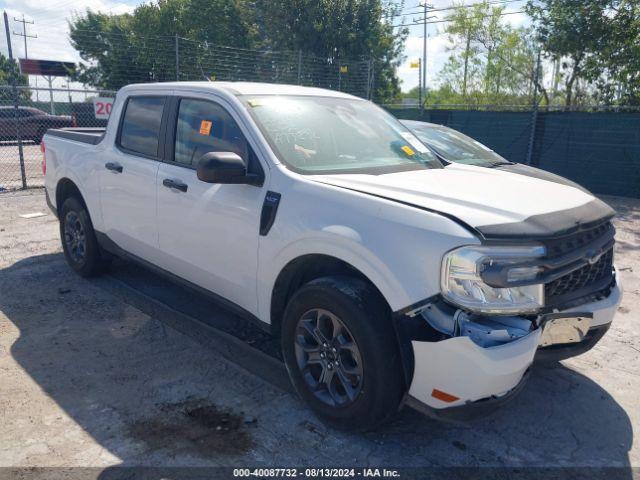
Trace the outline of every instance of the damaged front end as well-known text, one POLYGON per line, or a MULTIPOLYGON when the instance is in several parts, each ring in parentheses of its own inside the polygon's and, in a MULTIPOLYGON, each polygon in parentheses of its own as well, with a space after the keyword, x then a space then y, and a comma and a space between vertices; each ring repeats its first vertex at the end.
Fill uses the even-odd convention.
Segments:
POLYGON ((433 417, 466 420, 485 414, 493 410, 515 395, 524 383, 540 342, 542 332, 536 317, 476 315, 451 306, 442 300, 438 299, 420 309, 398 317, 397 327, 409 369, 407 373, 410 387, 407 403, 433 417))
POLYGON ((436 297, 418 309, 396 316, 396 327, 402 348, 409 388, 407 403, 428 415, 446 419, 467 420, 490 413, 515 396, 525 383, 538 349, 558 345, 576 345, 579 349, 594 331, 591 327, 595 315, 605 309, 609 312, 620 301, 617 293, 610 299, 587 305, 583 312, 571 311, 534 315, 504 315, 474 314, 455 307, 436 297))
POLYGON ((551 238, 541 238, 530 244, 488 242, 484 244, 457 247, 443 254, 439 294, 396 314, 396 326, 405 363, 405 373, 409 387, 409 402, 438 417, 481 414, 513 397, 527 377, 526 373, 537 356, 562 359, 582 353, 596 344, 610 324, 621 296, 613 262, 614 229, 609 219, 551 238))

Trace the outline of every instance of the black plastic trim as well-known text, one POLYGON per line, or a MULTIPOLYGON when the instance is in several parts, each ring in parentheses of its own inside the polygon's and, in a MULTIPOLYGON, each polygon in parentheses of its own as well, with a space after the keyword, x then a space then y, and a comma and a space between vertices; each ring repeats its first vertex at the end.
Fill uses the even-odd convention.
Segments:
POLYGON ((95 231, 96 238, 101 248, 110 253, 125 260, 133 262, 141 266, 178 284, 188 288, 214 301, 230 311, 254 323, 266 333, 273 334, 270 324, 265 323, 250 312, 231 301, 215 293, 201 287, 145 260, 137 256, 126 251, 119 246, 103 232, 95 231))
POLYGON ((603 278, 581 289, 564 294, 553 298, 553 301, 545 301, 545 305, 540 313, 549 312, 555 310, 564 310, 595 301, 598 301, 598 297, 607 298, 611 293, 611 291, 617 284, 615 275, 603 277, 603 278))
POLYGON ((266 236, 269 232, 274 223, 281 198, 281 194, 277 192, 267 191, 265 197, 261 213, 259 234, 262 236, 266 236))
POLYGON ((487 266, 480 275, 484 282, 493 287, 503 288, 542 283, 549 283, 585 266, 596 262, 613 248, 615 244, 613 231, 591 243, 558 257, 542 257, 531 261, 505 266, 495 265, 487 266), (509 282, 507 278, 509 270, 515 267, 529 267, 531 266, 543 267, 544 271, 532 279, 523 281, 509 282))
POLYGON ((616 212, 599 199, 595 199, 578 207, 531 216, 520 222, 479 226, 474 228, 486 239, 507 239, 514 238, 521 239, 525 238, 530 240, 539 239, 548 239, 566 235, 583 229, 587 229, 614 217, 616 212))
POLYGON ((436 303, 441 302, 441 296, 438 294, 415 303, 409 306, 392 313, 392 323, 400 351, 404 377, 406 385, 410 385, 413 378, 415 367, 415 361, 412 343, 412 340, 426 341, 428 337, 433 341, 439 340, 439 338, 431 338, 434 332, 428 324, 422 317, 418 315, 411 317, 407 315, 412 312, 436 303))
POLYGON ((432 296, 401 309, 393 312, 393 316, 396 317, 402 316, 425 307, 430 304, 437 302, 441 298, 440 293, 432 296))

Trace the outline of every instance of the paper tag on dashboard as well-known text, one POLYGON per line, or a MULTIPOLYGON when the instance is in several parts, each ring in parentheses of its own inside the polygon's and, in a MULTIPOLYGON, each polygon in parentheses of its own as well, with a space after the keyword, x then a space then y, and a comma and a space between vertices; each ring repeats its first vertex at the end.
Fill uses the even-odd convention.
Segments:
POLYGON ((416 150, 420 153, 424 153, 429 150, 424 145, 416 136, 409 132, 400 132, 400 135, 416 150))
POLYGON ((401 148, 408 156, 412 156, 416 153, 408 146, 406 145, 401 148))

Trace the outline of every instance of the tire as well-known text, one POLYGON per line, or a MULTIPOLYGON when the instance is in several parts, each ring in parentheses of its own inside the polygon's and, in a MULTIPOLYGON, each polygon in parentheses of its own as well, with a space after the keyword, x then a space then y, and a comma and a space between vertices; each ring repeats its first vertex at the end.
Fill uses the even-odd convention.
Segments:
POLYGON ((60 236, 66 261, 73 270, 83 277, 90 277, 101 273, 107 263, 98 244, 89 214, 83 203, 75 197, 70 197, 65 200, 60 211, 60 236))
POLYGON ((400 354, 388 307, 374 288, 360 279, 343 276, 317 278, 301 287, 291 298, 285 310, 281 332, 282 352, 290 378, 297 392, 320 419, 333 427, 345 430, 370 430, 392 417, 399 409, 406 389, 402 369, 400 354), (327 340, 328 348, 319 343, 322 339, 327 340), (329 372, 329 364, 334 366, 329 372))

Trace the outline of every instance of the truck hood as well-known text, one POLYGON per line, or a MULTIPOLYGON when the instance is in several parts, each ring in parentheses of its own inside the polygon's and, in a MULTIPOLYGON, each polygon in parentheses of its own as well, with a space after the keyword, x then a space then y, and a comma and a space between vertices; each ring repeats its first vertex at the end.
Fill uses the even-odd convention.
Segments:
POLYGON ((591 225, 612 217, 615 212, 603 202, 584 190, 555 182, 499 170, 459 164, 453 164, 441 169, 432 169, 376 175, 356 174, 335 174, 309 177, 315 181, 383 198, 445 215, 475 230, 486 238, 548 237, 569 233, 583 226, 591 225))

